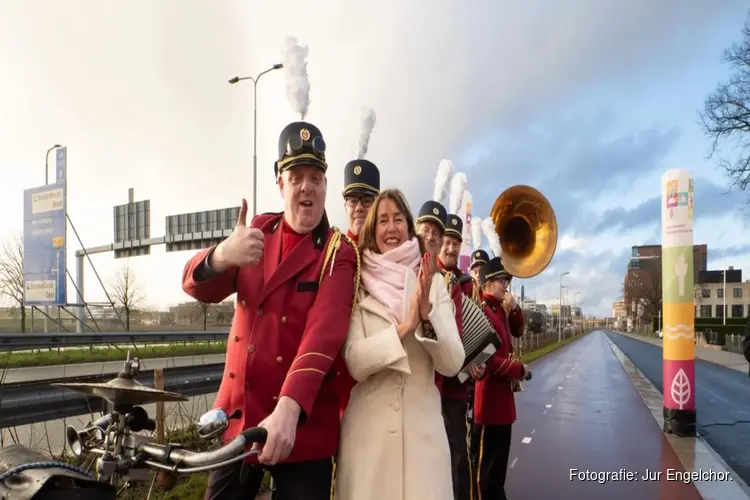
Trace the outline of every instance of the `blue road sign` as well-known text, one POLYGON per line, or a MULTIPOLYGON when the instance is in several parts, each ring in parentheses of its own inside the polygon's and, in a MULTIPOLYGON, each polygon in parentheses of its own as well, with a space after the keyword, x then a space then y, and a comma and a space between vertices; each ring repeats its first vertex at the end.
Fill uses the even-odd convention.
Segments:
POLYGON ((66 174, 67 152, 67 147, 61 147, 56 149, 56 183, 62 183, 66 182, 66 174))
POLYGON ((57 183, 24 190, 24 224, 23 228, 24 242, 24 303, 30 306, 54 306, 65 305, 67 301, 66 282, 66 183, 57 183))

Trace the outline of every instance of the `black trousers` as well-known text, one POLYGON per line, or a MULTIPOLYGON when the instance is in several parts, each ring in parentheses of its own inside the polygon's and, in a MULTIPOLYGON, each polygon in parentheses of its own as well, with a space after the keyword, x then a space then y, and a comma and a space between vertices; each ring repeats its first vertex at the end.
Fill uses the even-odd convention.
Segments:
POLYGON ((471 466, 469 459, 467 408, 466 402, 447 398, 442 398, 442 405, 443 414, 451 455, 451 462, 454 496, 454 500, 473 500, 473 482, 471 466))
MULTIPOLYGON (((295 463, 287 463, 266 467, 273 477, 276 489, 275 496, 279 500, 330 500, 332 490, 333 462, 332 458, 312 461, 295 463)), ((210 472, 204 500, 253 500, 257 495, 263 479, 266 468, 259 466, 240 463, 210 472)))
POLYGON ((506 500, 505 487, 512 433, 512 425, 485 426, 477 425, 473 431, 472 441, 476 442, 477 476, 477 487, 478 493, 477 500, 506 500))

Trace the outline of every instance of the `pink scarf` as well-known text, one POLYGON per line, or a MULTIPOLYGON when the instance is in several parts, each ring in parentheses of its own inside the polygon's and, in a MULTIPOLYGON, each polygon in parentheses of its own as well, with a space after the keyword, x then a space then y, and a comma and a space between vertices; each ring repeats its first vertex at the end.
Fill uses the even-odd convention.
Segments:
POLYGON ((383 254, 378 254, 367 249, 363 254, 363 258, 361 276, 362 284, 365 290, 377 300, 382 303, 388 308, 396 322, 401 322, 403 318, 404 295, 407 272, 418 273, 421 257, 418 241, 415 237, 399 246, 383 254))

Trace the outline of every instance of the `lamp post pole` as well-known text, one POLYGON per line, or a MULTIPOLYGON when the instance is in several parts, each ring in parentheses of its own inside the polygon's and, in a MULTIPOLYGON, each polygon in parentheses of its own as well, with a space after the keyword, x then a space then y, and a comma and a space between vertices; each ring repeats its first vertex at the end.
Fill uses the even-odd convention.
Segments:
POLYGON ((278 63, 260 73, 255 77, 235 77, 229 80, 229 84, 234 84, 245 80, 249 80, 253 82, 253 189, 252 216, 257 215, 257 86, 260 79, 266 73, 283 68, 282 63, 278 63))

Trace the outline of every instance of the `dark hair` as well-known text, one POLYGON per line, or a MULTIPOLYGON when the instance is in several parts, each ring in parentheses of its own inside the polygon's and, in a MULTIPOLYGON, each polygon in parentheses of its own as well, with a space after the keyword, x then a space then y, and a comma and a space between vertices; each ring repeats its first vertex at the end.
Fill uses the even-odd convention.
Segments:
POLYGON ((382 191, 375 199, 370 209, 360 232, 358 248, 361 253, 367 250, 380 253, 376 239, 377 214, 379 206, 383 200, 389 200, 393 202, 406 219, 407 227, 407 236, 409 239, 417 237, 419 244, 420 252, 423 256, 425 252, 424 242, 421 237, 417 235, 416 230, 414 217, 403 193, 397 189, 387 189, 382 191))

